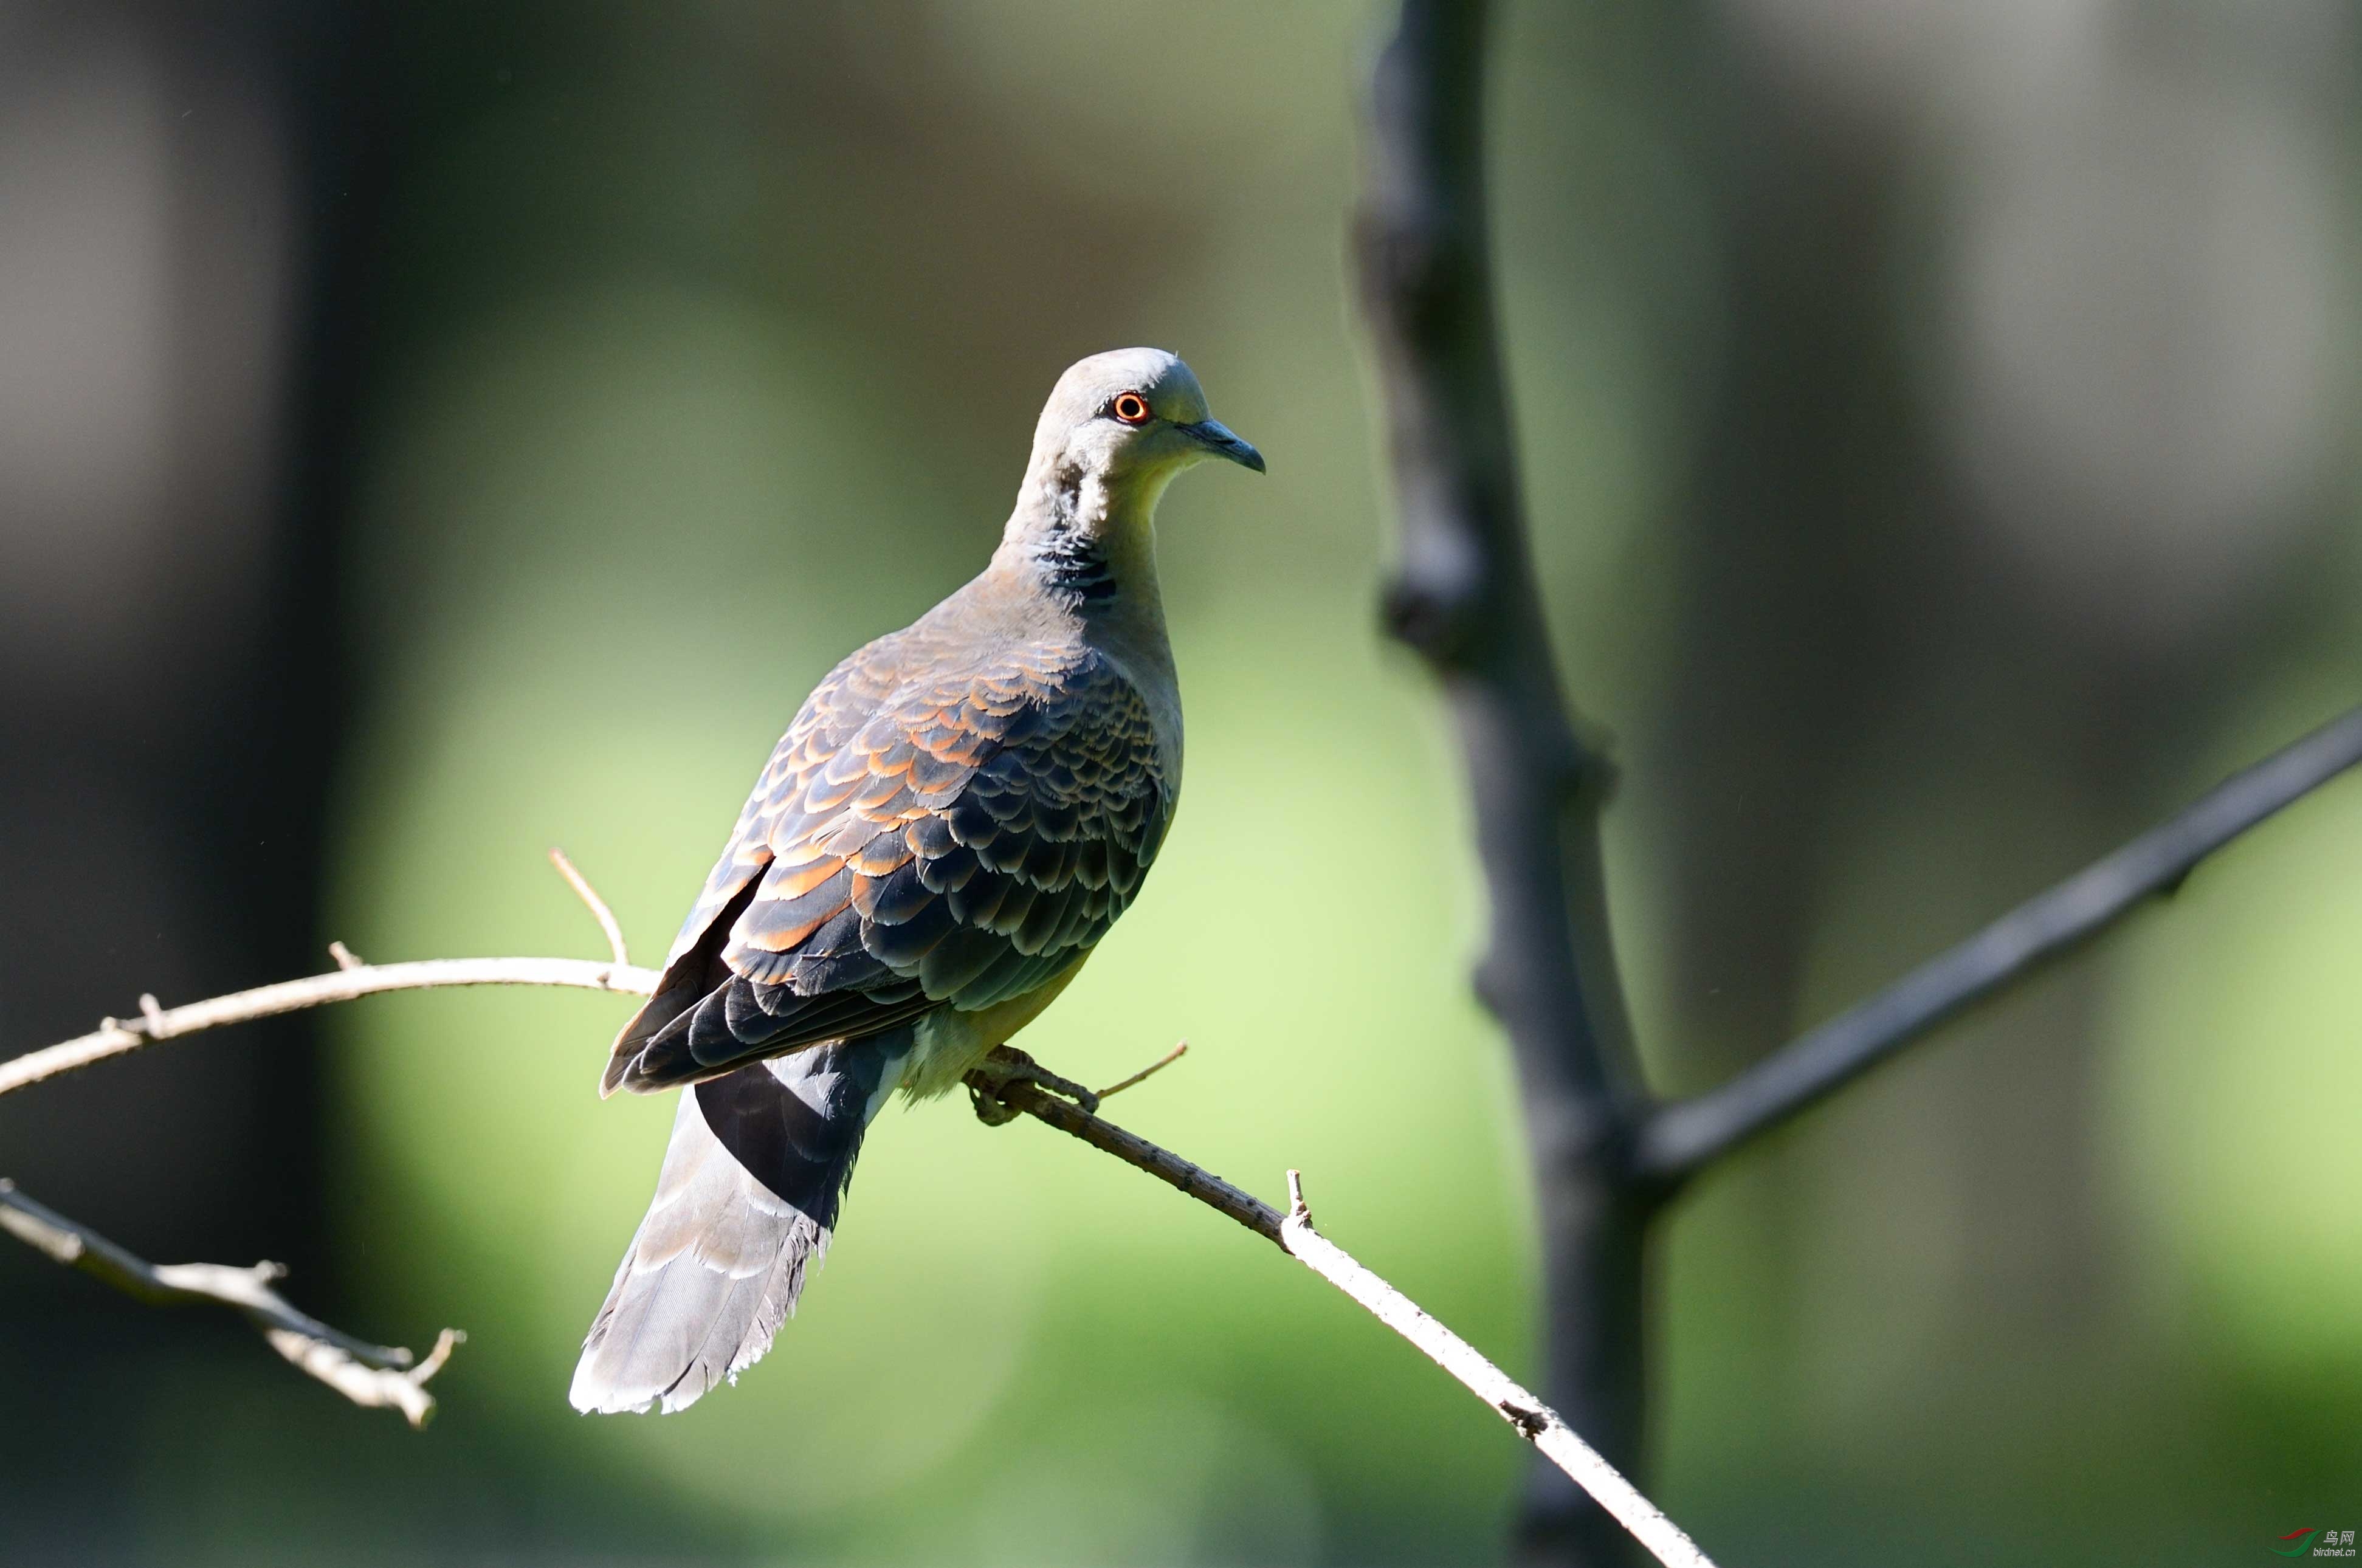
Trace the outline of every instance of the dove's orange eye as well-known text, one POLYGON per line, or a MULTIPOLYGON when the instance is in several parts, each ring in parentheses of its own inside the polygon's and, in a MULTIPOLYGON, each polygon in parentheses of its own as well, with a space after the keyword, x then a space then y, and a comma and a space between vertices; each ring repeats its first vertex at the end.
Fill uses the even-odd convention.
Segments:
POLYGON ((1117 395, 1110 403, 1109 410, 1115 418, 1127 425, 1144 425, 1152 418, 1152 412, 1144 398, 1137 392, 1126 392, 1117 395))

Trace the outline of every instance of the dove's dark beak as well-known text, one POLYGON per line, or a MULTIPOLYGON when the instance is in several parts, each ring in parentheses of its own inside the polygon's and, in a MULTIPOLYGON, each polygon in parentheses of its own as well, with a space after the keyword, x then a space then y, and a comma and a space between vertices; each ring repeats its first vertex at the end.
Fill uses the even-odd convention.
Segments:
POLYGON ((1209 452, 1258 472, 1265 472, 1265 461, 1257 449, 1215 420, 1209 419, 1201 422, 1177 425, 1174 427, 1201 445, 1209 452))

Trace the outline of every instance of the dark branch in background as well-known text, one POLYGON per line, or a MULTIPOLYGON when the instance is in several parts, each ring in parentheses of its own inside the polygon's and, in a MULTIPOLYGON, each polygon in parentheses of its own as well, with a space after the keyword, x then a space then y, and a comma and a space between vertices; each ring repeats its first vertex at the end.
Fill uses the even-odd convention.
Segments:
MULTIPOLYGON (((1485 11, 1481 0, 1404 0, 1371 80, 1355 252, 1386 418, 1402 536, 1400 566, 1384 601, 1389 631, 1421 655, 1438 681, 1458 734, 1490 907, 1475 987, 1507 1034, 1517 1061, 1541 1231, 1545 1386, 1556 1406, 1619 1466, 1638 1461, 1646 1401, 1642 1283, 1648 1226, 1689 1176, 1978 1002, 1992 998, 2105 929, 2151 894, 2171 890, 2204 856, 2362 758, 2361 709, 2224 784, 2194 807, 1709 1093, 1671 1106, 1653 1103, 1638 1070, 1611 944, 1597 831, 1609 768, 1582 743, 1562 695, 1525 537, 1489 272, 1483 149, 1485 11)), ((1547 1469, 1536 1468, 1518 1532, 1529 1562, 1604 1564, 1623 1561, 1627 1545, 1606 1518, 1547 1469)))
POLYGON ((1709 1093, 1660 1109, 1646 1124, 1635 1150, 1635 1166, 1644 1178, 1672 1186, 1820 1100, 1966 1009, 2031 976, 2123 920, 2152 895, 2173 893, 2203 857, 2362 760, 2362 708, 2356 708, 2220 785, 2179 815, 2016 909, 1854 1008, 1809 1032, 1709 1093))
POLYGON ((231 1308, 245 1315, 275 1350, 295 1366, 362 1407, 399 1408, 414 1429, 425 1427, 436 1405, 424 1387, 465 1335, 447 1328, 423 1363, 406 1349, 370 1344, 301 1313, 270 1287, 285 1274, 279 1265, 263 1262, 246 1268, 213 1264, 152 1264, 26 1197, 6 1179, 0 1177, 0 1227, 55 1260, 150 1305, 207 1305, 231 1308))
POLYGON ((1477 979, 1485 1000, 1583 1123, 1628 1081, 1628 1027, 1614 966, 1578 964, 1578 925, 1604 935, 1606 899, 1594 857, 1567 858, 1565 839, 1595 840, 1595 820, 1611 776, 1606 763, 1579 740, 1556 682, 1556 665, 1528 555, 1490 288, 1480 143, 1484 5, 1411 0, 1373 79, 1367 197, 1356 227, 1362 293, 1374 329, 1401 513, 1401 562, 1384 601, 1389 632, 1419 653, 1442 685, 1468 770, 1493 921, 1477 979))
MULTIPOLYGON (((1620 1174, 1642 1100, 1609 933, 1596 825, 1610 770, 1578 737, 1564 703, 1527 547, 1492 293, 1482 141, 1486 6, 1473 0, 1407 0, 1374 69, 1366 113, 1364 195, 1354 230, 1361 289, 1385 407, 1401 531, 1400 566, 1384 601, 1388 630, 1421 655, 1438 681, 1457 732, 1488 897, 1487 945, 1476 971, 1477 992, 1504 1027, 1515 1054, 1542 1233, 1545 1386, 1553 1402, 1613 1463, 1628 1469, 1639 1456, 1642 1411, 1642 1242, 1650 1204, 1620 1174)), ((1551 1469, 1536 1467, 1520 1531, 1529 1555, 1545 1561, 1619 1562, 1627 1551, 1615 1523, 1551 1469)))

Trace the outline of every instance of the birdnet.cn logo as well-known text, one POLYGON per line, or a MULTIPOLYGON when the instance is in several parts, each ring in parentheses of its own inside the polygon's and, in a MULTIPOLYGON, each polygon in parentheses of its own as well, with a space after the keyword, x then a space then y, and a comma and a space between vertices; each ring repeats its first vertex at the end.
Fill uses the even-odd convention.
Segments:
POLYGON ((2276 1554, 2287 1558, 2351 1558, 2356 1555, 2356 1530, 2349 1529, 2301 1529, 2279 1538, 2281 1543, 2269 1549, 2276 1554))

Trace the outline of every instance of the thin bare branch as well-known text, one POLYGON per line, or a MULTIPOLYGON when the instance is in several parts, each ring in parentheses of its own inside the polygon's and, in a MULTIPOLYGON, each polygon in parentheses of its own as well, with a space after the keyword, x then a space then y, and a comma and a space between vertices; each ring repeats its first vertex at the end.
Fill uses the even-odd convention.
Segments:
POLYGON ((6 1178, 0 1178, 0 1227, 53 1259, 152 1306, 198 1304, 230 1308, 243 1314, 283 1358, 361 1407, 399 1408, 414 1429, 425 1426, 436 1405, 424 1387, 465 1336, 447 1328, 424 1363, 403 1348, 369 1344, 300 1312, 270 1288, 285 1271, 276 1264, 261 1263, 246 1268, 213 1264, 153 1264, 23 1195, 6 1178))
POLYGON ((1356 1301, 1488 1405, 1546 1458, 1578 1484, 1661 1562, 1672 1568, 1714 1568, 1711 1562, 1688 1536, 1547 1406, 1413 1301, 1315 1230, 1304 1198, 1298 1172, 1287 1172, 1291 1206, 1281 1225, 1280 1245, 1308 1266, 1356 1301))
POLYGON ((2180 814, 2019 907, 1855 1007, 1796 1039, 1716 1089, 1656 1111, 1635 1142, 1634 1164, 1640 1177, 1671 1188, 1752 1138, 1783 1122, 1970 1007, 2003 992, 2121 921, 2152 895, 2173 892, 2207 855, 2362 761, 2362 707, 2358 707, 2222 783, 2180 814))
POLYGON ((1102 1101, 1126 1089, 1135 1087, 1180 1059, 1189 1049, 1187 1040, 1183 1040, 1163 1056, 1141 1070, 1098 1092, 1098 1098, 1102 1101))
POLYGON ((621 927, 611 909, 559 847, 552 847, 547 853, 554 866, 589 909, 608 940, 613 962, 617 966, 627 966, 630 961, 621 927))
MULTIPOLYGON (((967 1075, 968 1088, 985 1099, 1032 1117, 1163 1181, 1276 1244, 1279 1241, 1282 1216, 1277 1210, 1199 1166, 1046 1090, 1032 1081, 1003 1077, 985 1068, 967 1075)), ((978 1115, 989 1124, 999 1123, 981 1105, 978 1115)))
POLYGON ((432 960, 351 967, 167 1009, 135 1021, 104 1020, 98 1031, 0 1063, 0 1096, 167 1039, 231 1024, 382 992, 481 985, 549 986, 645 996, 652 992, 657 977, 656 971, 608 962, 544 957, 492 957, 432 960))
MULTIPOLYGON (((1651 1519, 1685 1546, 1683 1537, 1551 1411, 1373 1274, 1314 1232, 1302 1212, 1293 1245, 1279 1211, 1178 1155, 1093 1114, 1099 1096, 1006 1047, 967 1077, 981 1117, 996 1122, 1021 1111, 1146 1172, 1280 1246, 1352 1295, 1487 1401, 1619 1520, 1651 1519), (1398 1301, 1412 1318, 1380 1304, 1398 1301)), ((417 1427, 434 1408, 422 1386, 444 1363, 460 1335, 447 1330, 432 1355, 413 1369, 407 1350, 366 1344, 296 1311, 268 1287, 282 1272, 268 1263, 246 1270, 214 1264, 152 1265, 18 1193, 0 1178, 0 1224, 61 1263, 81 1269, 138 1298, 155 1303, 211 1302, 245 1311, 285 1359, 360 1405, 397 1407, 417 1427)), ((441 960, 351 968, 169 1010, 155 1008, 136 1026, 111 1021, 96 1034, 30 1054, 0 1067, 0 1093, 158 1041, 228 1023, 393 989, 466 984, 561 985, 646 995, 659 977, 652 970, 559 959, 441 960)), ((1133 1085, 1184 1054, 1186 1041, 1156 1064, 1115 1087, 1133 1085)), ((1665 1562, 1711 1565, 1691 1547, 1689 1557, 1664 1557, 1665 1562)), ((1654 1551, 1658 1541, 1632 1527, 1654 1551)))
MULTIPOLYGON (((1609 1463, 1571 1430, 1558 1414, 1382 1278, 1316 1231, 1303 1201, 1298 1172, 1287 1172, 1292 1209, 1286 1215, 1203 1168, 1048 1091, 1002 1061, 969 1074, 968 1086, 981 1098, 1032 1117, 1165 1182, 1275 1243, 1358 1302, 1481 1398, 1663 1562, 1682 1568, 1714 1568, 1691 1540, 1609 1463)), ((986 1114, 988 1123, 1007 1119, 986 1114)))

